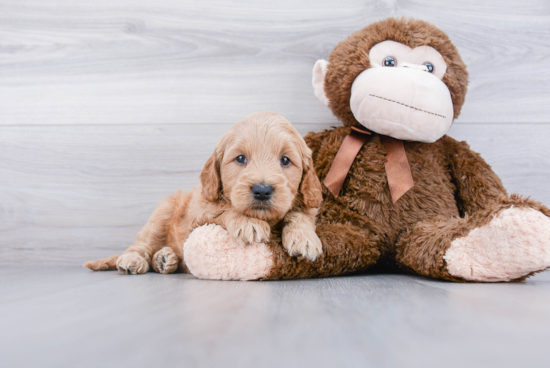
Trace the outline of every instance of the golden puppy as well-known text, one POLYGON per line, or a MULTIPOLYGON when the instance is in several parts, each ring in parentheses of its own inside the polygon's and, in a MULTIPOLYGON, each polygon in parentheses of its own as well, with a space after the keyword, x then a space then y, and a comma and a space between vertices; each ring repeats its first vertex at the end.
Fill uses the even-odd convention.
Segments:
POLYGON ((315 217, 322 200, 321 185, 314 169, 310 150, 301 136, 287 120, 278 114, 265 112, 250 115, 232 127, 219 141, 212 156, 208 159, 200 176, 201 184, 196 186, 189 194, 179 191, 160 204, 137 236, 137 241, 122 254, 86 263, 85 267, 95 270, 106 270, 117 269, 124 274, 139 274, 147 272, 151 266, 158 273, 172 273, 178 270, 186 272, 182 245, 194 228, 208 223, 222 225, 230 235, 245 245, 254 242, 265 242, 269 240, 272 225, 284 220, 282 243, 290 255, 315 260, 322 251, 321 243, 315 232, 315 217))

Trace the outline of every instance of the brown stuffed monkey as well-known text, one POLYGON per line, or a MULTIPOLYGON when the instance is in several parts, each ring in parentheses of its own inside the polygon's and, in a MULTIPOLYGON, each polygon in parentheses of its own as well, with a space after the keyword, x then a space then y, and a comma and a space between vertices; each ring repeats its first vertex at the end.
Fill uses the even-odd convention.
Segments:
POLYGON ((312 71, 315 95, 328 106, 344 126, 306 135, 306 141, 312 150, 315 168, 324 186, 322 203, 317 220, 317 233, 323 245, 323 253, 313 262, 297 257, 290 257, 280 244, 280 231, 275 227, 269 244, 240 245, 234 242, 220 226, 208 225, 195 229, 184 246, 185 263, 196 277, 208 279, 285 279, 333 276, 374 269, 383 271, 397 268, 429 277, 455 281, 495 282, 521 280, 550 266, 550 210, 538 202, 507 193, 498 177, 487 163, 464 142, 458 142, 445 134, 459 114, 465 99, 468 74, 459 54, 445 33, 424 21, 391 18, 367 26, 336 46, 327 61, 319 60, 312 71))

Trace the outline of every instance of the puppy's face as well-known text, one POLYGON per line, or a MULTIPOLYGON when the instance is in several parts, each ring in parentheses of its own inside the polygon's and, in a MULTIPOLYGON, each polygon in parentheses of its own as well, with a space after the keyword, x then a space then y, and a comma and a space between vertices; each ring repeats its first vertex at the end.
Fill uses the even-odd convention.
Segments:
POLYGON ((201 178, 203 186, 203 195, 210 200, 218 200, 222 197, 230 202, 233 208, 246 215, 268 221, 282 219, 293 205, 300 204, 306 207, 319 207, 321 200, 321 186, 312 166, 311 152, 303 139, 287 120, 275 113, 257 113, 249 116, 234 126, 222 137, 213 156, 206 165, 201 178))

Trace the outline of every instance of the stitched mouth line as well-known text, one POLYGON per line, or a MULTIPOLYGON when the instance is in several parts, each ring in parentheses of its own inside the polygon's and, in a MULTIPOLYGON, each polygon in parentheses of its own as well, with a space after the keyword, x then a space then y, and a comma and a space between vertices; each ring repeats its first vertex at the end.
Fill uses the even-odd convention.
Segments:
POLYGON ((444 118, 446 118, 445 116, 431 112, 420 109, 413 106, 410 106, 400 102, 372 94, 369 94, 369 96, 370 96, 384 100, 391 102, 393 102, 404 106, 415 110, 433 115, 444 118))

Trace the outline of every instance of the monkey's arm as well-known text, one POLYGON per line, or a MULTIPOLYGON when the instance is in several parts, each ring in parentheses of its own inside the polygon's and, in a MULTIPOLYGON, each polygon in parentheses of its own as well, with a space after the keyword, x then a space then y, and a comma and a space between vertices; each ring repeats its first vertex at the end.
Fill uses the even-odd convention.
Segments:
POLYGON ((304 138, 305 142, 312 151, 312 158, 315 163, 318 159, 319 152, 321 148, 326 141, 326 138, 335 130, 326 130, 319 132, 309 132, 304 138))
POLYGON ((280 237, 273 237, 268 246, 272 254, 273 263, 271 269, 262 279, 267 280, 324 277, 348 274, 354 272, 364 270, 376 263, 381 255, 380 238, 367 229, 361 228, 350 224, 334 223, 317 224, 316 232, 323 245, 323 253, 313 262, 297 257, 291 257, 280 245, 280 237))
POLYGON ((445 146, 448 147, 448 158, 452 179, 456 187, 456 198, 458 207, 462 215, 472 214, 487 207, 501 199, 506 197, 507 193, 500 179, 478 153, 472 151, 467 143, 457 141, 452 138, 445 136, 445 146))
POLYGON ((316 232, 323 245, 323 252, 313 263, 301 257, 292 257, 281 245, 281 232, 279 228, 272 232, 269 244, 257 243, 244 246, 235 241, 222 226, 210 224, 195 229, 184 244, 184 252, 187 266, 192 274, 199 278, 221 280, 259 280, 290 279, 335 276, 363 270, 375 264, 381 255, 380 239, 367 229, 349 224, 335 223, 317 225, 316 232))

